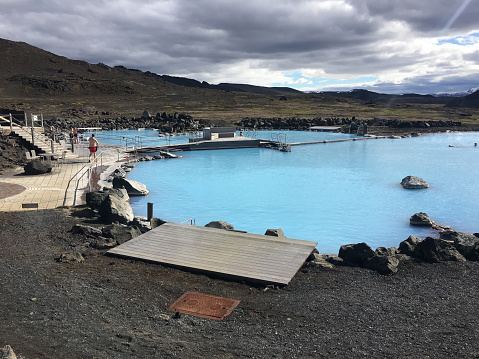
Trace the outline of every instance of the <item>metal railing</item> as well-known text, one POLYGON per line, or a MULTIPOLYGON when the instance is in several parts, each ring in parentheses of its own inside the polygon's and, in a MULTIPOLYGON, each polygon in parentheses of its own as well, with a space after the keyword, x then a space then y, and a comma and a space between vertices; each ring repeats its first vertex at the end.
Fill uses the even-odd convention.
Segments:
POLYGON ((185 220, 179 223, 182 224, 186 222, 190 221, 190 225, 196 225, 196 223, 195 219, 192 218, 185 220))
POLYGON ((90 192, 92 189, 92 166, 98 166, 98 161, 100 158, 100 167, 104 166, 103 165, 103 152, 100 152, 95 159, 91 162, 85 165, 71 177, 69 181, 65 190, 64 198, 63 202, 63 206, 66 206, 67 197, 69 188, 75 177, 79 176, 76 181, 74 193, 72 206, 75 206, 78 192, 80 188, 80 183, 86 174, 89 177, 87 178, 88 184, 88 188, 90 192), (85 170, 86 166, 88 168, 85 170))

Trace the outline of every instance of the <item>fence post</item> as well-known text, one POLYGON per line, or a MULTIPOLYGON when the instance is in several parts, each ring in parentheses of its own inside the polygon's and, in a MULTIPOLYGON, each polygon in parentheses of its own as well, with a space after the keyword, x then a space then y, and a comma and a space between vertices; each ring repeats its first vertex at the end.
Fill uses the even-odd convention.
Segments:
POLYGON ((43 120, 43 115, 41 112, 41 127, 43 128, 44 127, 43 120))
POLYGON ((34 136, 34 129, 33 118, 33 114, 31 114, 32 118, 31 116, 31 125, 32 141, 32 145, 35 145, 34 136))
POLYGON ((13 120, 12 115, 13 114, 9 113, 10 123, 10 129, 12 133, 13 130, 13 120))
POLYGON ((148 202, 147 205, 147 218, 149 222, 153 217, 153 203, 148 202))

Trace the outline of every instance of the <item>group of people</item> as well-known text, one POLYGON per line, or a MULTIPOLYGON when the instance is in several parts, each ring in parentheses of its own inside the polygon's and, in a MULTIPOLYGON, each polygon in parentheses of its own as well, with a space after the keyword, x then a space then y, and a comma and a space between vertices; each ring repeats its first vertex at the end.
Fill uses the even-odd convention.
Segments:
MULTIPOLYGON (((88 138, 89 146, 89 152, 90 150, 89 159, 90 163, 91 159, 92 154, 95 160, 96 158, 96 154, 99 144, 98 140, 96 139, 94 134, 93 133, 89 139, 88 138)), ((77 128, 71 128, 70 132, 69 134, 71 143, 79 144, 78 130, 77 128)))
POLYGON ((78 132, 77 128, 71 128, 69 135, 70 137, 70 141, 73 143, 78 144, 79 142, 78 136, 78 132))

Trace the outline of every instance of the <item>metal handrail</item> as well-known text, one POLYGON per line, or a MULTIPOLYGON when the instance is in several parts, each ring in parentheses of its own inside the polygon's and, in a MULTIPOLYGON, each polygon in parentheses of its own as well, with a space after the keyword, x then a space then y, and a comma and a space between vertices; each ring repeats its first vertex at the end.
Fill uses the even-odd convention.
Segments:
POLYGON ((70 178, 70 179, 65 190, 63 205, 64 206, 66 205, 67 195, 70 185, 74 178, 86 168, 84 167, 89 167, 88 170, 84 171, 82 175, 76 180, 76 184, 74 193, 73 202, 73 207, 76 203, 76 200, 77 194, 79 187, 80 182, 87 172, 89 177, 88 181, 90 184, 91 180, 91 169, 95 163, 98 165, 97 161, 101 156, 101 165, 99 166, 102 166, 102 159, 103 152, 100 152, 98 156, 95 158, 93 162, 86 164, 70 178))
MULTIPOLYGON (((74 174, 70 179, 65 190, 63 205, 64 207, 66 204, 67 194, 71 183, 74 178, 81 172, 83 171, 83 169, 88 165, 84 165, 81 169, 74 174)), ((76 190, 75 188, 75 196, 73 200, 73 205, 75 205, 76 201, 76 190)), ((76 188, 77 188, 78 188, 80 178, 77 182, 77 184, 76 188)))
POLYGON ((179 223, 182 224, 186 222, 190 221, 190 225, 196 225, 196 223, 195 219, 191 218, 189 219, 188 219, 184 221, 183 221, 179 223))

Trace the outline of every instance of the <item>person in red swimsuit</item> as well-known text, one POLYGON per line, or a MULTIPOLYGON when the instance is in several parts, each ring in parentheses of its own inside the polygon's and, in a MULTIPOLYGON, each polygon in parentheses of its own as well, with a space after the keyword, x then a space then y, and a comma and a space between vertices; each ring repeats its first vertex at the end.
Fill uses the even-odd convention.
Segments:
POLYGON ((98 140, 96 139, 94 134, 93 133, 89 139, 88 138, 89 144, 89 148, 90 152, 89 159, 89 163, 92 154, 94 155, 94 159, 96 159, 96 154, 99 144, 98 140))

